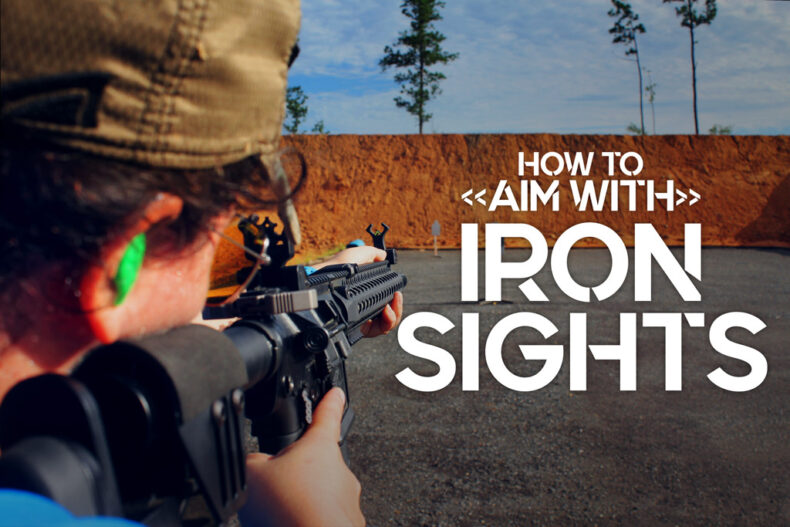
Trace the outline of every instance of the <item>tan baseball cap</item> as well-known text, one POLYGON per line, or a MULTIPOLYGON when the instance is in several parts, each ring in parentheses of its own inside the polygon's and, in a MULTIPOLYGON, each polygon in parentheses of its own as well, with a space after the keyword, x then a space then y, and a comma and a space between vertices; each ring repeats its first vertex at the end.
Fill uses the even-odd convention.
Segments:
POLYGON ((289 59, 296 41, 300 21, 299 0, 2 0, 0 44, 3 134, 14 128, 63 146, 121 160, 162 167, 201 168, 227 164, 254 154, 270 155, 279 145, 289 59))

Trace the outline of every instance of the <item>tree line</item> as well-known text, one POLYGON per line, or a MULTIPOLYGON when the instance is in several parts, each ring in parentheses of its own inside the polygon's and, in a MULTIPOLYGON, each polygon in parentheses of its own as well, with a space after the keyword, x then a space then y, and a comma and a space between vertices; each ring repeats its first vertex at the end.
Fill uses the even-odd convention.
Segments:
MULTIPOLYGON (((393 44, 384 47, 384 54, 378 64, 382 70, 397 69, 393 80, 400 85, 400 95, 394 98, 395 105, 416 117, 419 134, 423 133, 424 125, 434 116, 427 111, 428 103, 441 94, 440 82, 447 77, 436 68, 456 60, 460 54, 443 50, 442 45, 446 38, 437 28, 435 24, 443 19, 439 10, 446 6, 442 0, 403 0, 400 11, 409 21, 409 29, 401 32, 393 44)), ((649 70, 643 68, 639 48, 638 37, 648 31, 629 2, 622 0, 610 0, 612 5, 607 14, 615 20, 608 32, 613 35, 612 43, 625 46, 626 58, 634 60, 638 75, 640 123, 628 125, 628 131, 641 135, 647 135, 644 114, 644 99, 646 94, 651 111, 653 133, 655 133, 655 102, 657 84, 653 81, 649 70), (645 84, 644 74, 649 78, 645 84)), ((674 7, 681 25, 689 30, 693 102, 692 106, 695 133, 699 134, 697 78, 697 64, 695 56, 695 33, 701 26, 710 25, 717 15, 716 0, 661 0, 665 4, 681 4, 674 7)), ((308 112, 306 102, 308 98, 300 86, 288 87, 286 103, 286 122, 283 127, 287 133, 302 133, 299 127, 304 121, 308 112)), ((712 134, 731 133, 731 127, 715 125, 708 132, 712 134)), ((325 129, 323 121, 318 121, 311 130, 315 133, 330 133, 325 129)))

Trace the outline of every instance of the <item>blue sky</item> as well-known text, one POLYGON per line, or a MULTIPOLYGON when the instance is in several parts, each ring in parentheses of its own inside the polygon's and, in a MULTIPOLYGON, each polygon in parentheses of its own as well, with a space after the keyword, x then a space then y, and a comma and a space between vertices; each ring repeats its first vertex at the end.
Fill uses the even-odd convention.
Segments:
MULTIPOLYGON (((425 125, 425 133, 625 133, 626 125, 639 122, 638 78, 635 64, 624 57, 625 46, 611 44, 610 0, 447 0, 438 27, 447 37, 443 48, 461 54, 457 61, 440 69, 448 78, 440 84, 444 93, 428 106, 434 118, 425 125)), ((383 73, 377 65, 385 46, 392 43, 409 22, 400 12, 400 0, 302 0, 301 54, 291 69, 289 85, 301 85, 309 97, 306 128, 321 118, 332 133, 379 134, 416 133, 416 119, 392 102, 399 91, 391 70, 383 73)), ((713 124, 731 125, 735 134, 790 134, 790 2, 762 0, 719 0, 716 20, 696 31, 700 130, 706 132, 713 124)), ((656 84, 655 127, 658 134, 693 133, 691 78, 688 29, 682 28, 672 5, 656 0, 634 0, 630 2, 648 31, 639 37, 640 57, 656 84)), ((645 99, 645 124, 649 131, 652 127, 650 108, 645 99)))

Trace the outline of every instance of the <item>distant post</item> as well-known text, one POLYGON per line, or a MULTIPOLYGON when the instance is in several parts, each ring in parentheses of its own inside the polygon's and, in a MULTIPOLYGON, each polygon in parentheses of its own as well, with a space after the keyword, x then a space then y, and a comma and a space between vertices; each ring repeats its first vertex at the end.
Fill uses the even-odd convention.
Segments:
POLYGON ((438 256, 438 236, 440 236, 441 229, 440 224, 436 219, 431 228, 433 239, 434 252, 434 256, 438 256))

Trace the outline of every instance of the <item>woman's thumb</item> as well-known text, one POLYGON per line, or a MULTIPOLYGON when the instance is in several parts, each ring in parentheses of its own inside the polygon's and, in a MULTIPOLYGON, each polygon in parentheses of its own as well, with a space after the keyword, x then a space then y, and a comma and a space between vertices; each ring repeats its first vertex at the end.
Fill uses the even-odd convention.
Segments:
POLYGON ((246 455, 246 460, 248 464, 260 464, 265 463, 274 457, 269 454, 258 452, 253 452, 246 455))

